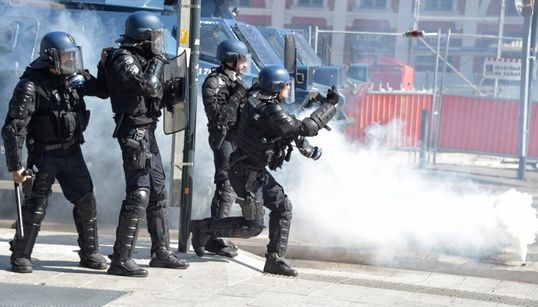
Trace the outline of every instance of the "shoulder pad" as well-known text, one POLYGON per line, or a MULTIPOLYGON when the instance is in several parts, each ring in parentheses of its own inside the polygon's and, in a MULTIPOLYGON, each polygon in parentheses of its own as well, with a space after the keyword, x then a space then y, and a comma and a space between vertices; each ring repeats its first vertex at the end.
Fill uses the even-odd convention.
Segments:
POLYGON ((112 56, 110 65, 115 73, 119 74, 120 79, 126 81, 131 79, 142 72, 140 65, 136 59, 131 52, 125 49, 120 48, 114 50, 112 56))
POLYGON ((227 85, 219 75, 211 76, 209 75, 204 82, 203 87, 202 85, 203 95, 210 96, 216 95, 220 92, 224 91, 224 93, 227 93, 227 85))
POLYGON ((16 119, 23 119, 27 117, 28 111, 33 112, 35 108, 35 103, 36 85, 31 81, 27 79, 23 79, 19 81, 14 90, 12 99, 11 99, 8 112, 9 116, 16 119))

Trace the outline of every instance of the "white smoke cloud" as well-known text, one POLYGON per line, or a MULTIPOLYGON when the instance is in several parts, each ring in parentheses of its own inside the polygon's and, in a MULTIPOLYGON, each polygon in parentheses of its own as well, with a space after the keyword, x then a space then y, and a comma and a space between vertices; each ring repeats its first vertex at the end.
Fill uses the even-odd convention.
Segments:
POLYGON ((527 245, 532 244, 538 231, 538 223, 535 210, 531 207, 532 199, 530 195, 512 190, 500 195, 484 190, 472 181, 457 177, 425 172, 416 168, 404 152, 390 151, 383 145, 402 124, 395 122, 385 126, 376 126, 368 132, 368 144, 349 143, 341 133, 323 131, 311 141, 324 149, 324 153, 320 160, 314 161, 296 155, 283 171, 277 172, 276 177, 280 179, 294 206, 293 238, 302 240, 326 246, 341 246, 373 253, 381 261, 389 261, 404 251, 435 251, 475 257, 494 256, 504 248, 516 246, 523 262, 527 252, 527 245))

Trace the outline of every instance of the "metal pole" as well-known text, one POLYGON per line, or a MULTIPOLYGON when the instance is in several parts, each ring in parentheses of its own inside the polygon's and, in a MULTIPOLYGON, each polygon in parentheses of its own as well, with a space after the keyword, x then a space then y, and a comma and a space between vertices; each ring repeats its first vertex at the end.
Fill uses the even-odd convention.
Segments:
POLYGON ((421 114, 421 120, 420 141, 419 163, 419 168, 422 169, 425 167, 426 161, 425 157, 426 153, 427 144, 428 122, 428 109, 424 108, 426 109, 422 109, 421 114))
POLYGON ((527 156, 527 141, 528 101, 529 62, 530 37, 531 29, 530 30, 531 22, 531 14, 525 14, 524 19, 524 32, 522 50, 520 96, 518 120, 518 148, 519 164, 517 178, 520 179, 525 179, 525 171, 527 156))
MULTIPOLYGON (((437 121, 436 116, 439 114, 435 111, 437 108, 437 86, 438 80, 439 58, 441 39, 441 31, 439 28, 438 32, 437 43, 437 50, 435 54, 436 59, 435 63, 434 78, 432 92, 432 97, 431 116, 430 123, 434 123, 437 121)), ((428 149, 431 149, 431 147, 433 140, 433 135, 431 132, 429 135, 428 149)), ((428 153, 428 163, 430 159, 430 156, 428 153)))
MULTIPOLYGON (((503 38, 505 16, 506 0, 502 0, 501 3, 501 8, 499 26, 499 33, 496 57, 498 61, 501 57, 502 53, 501 46, 502 48, 503 38)), ((494 97, 498 97, 498 78, 495 79, 494 88, 494 97)))
POLYGON ((198 64, 200 41, 200 21, 201 5, 200 0, 191 0, 190 28, 189 43, 191 50, 189 72, 189 121, 188 126, 185 131, 185 138, 184 142, 182 184, 179 240, 178 247, 180 252, 187 252, 189 248, 189 227, 191 215, 193 191, 194 162, 195 152, 196 110, 197 112, 197 89, 199 64, 198 64))
POLYGON ((309 26, 308 29, 308 42, 311 47, 312 45, 312 26, 309 26))
POLYGON ((414 17, 413 30, 418 30, 418 28, 420 9, 421 3, 420 5, 420 0, 415 0, 414 11, 414 17))
MULTIPOLYGON (((529 64, 528 68, 529 72, 528 89, 528 102, 527 127, 527 131, 529 130, 529 126, 532 110, 533 99, 532 88, 533 79, 534 67, 536 60, 535 55, 536 57, 536 29, 538 22, 538 6, 534 5, 533 8, 533 13, 531 21, 530 39, 530 49, 529 64)), ((527 134, 527 145, 528 143, 529 134, 527 134)))
POLYGON ((443 92, 446 73, 446 69, 449 64, 448 61, 449 48, 451 35, 451 30, 449 27, 446 39, 446 45, 444 58, 445 58, 443 65, 442 73, 439 88, 437 109, 435 110, 437 119, 434 128, 432 132, 434 135, 434 141, 432 145, 433 147, 433 163, 436 164, 436 156, 438 144, 440 123, 441 117, 443 96, 443 92))
POLYGON ((314 50, 317 55, 318 53, 318 43, 319 27, 317 26, 315 26, 314 39, 314 50))

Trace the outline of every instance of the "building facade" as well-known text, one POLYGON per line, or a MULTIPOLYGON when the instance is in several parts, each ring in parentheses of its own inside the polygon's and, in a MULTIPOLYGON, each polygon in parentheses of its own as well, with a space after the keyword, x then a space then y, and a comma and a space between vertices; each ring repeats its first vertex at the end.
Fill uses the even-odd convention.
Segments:
MULTIPOLYGON (((474 81, 479 82, 485 57, 495 57, 500 47, 502 57, 519 57, 519 53, 510 50, 510 46, 522 35, 523 18, 517 14, 513 0, 287 0, 238 0, 239 11, 238 19, 251 24, 298 29, 311 34, 312 44, 314 28, 338 31, 352 31, 402 33, 414 28, 428 32, 439 32, 446 33, 450 29, 455 35, 451 38, 449 60, 452 65, 474 81), (484 34, 492 37, 483 38, 456 36, 460 34, 484 34), (499 40, 493 37, 500 34, 507 38, 499 45, 499 40), (504 3, 504 18, 500 17, 504 3)), ((332 34, 319 36, 318 48, 330 47, 330 63, 335 64, 347 64, 360 62, 369 57, 385 55, 414 66, 418 74, 431 71, 435 61, 430 50, 419 46, 412 48, 414 43, 396 36, 367 34, 357 35, 332 34)), ((435 47, 435 40, 429 39, 430 45, 435 47)))

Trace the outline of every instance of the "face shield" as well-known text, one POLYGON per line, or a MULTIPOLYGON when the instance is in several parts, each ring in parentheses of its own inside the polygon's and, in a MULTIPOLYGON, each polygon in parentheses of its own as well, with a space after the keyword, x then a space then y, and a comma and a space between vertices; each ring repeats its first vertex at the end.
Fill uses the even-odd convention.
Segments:
POLYGON ((293 79, 291 79, 291 82, 287 83, 286 84, 287 88, 289 88, 289 91, 287 96, 284 100, 285 103, 288 104, 293 104, 295 101, 295 83, 293 79))
POLYGON ((237 60, 237 61, 235 69, 236 73, 240 75, 247 75, 251 73, 252 59, 252 58, 251 54, 246 54, 248 55, 240 56, 237 60))
POLYGON ((167 33, 164 28, 160 29, 151 31, 150 37, 151 49, 154 54, 166 54, 167 50, 167 33))
POLYGON ((77 46, 77 49, 63 50, 54 49, 52 53, 51 57, 53 61, 57 72, 62 75, 69 75, 78 73, 84 70, 83 62, 82 53, 80 46, 77 46))

